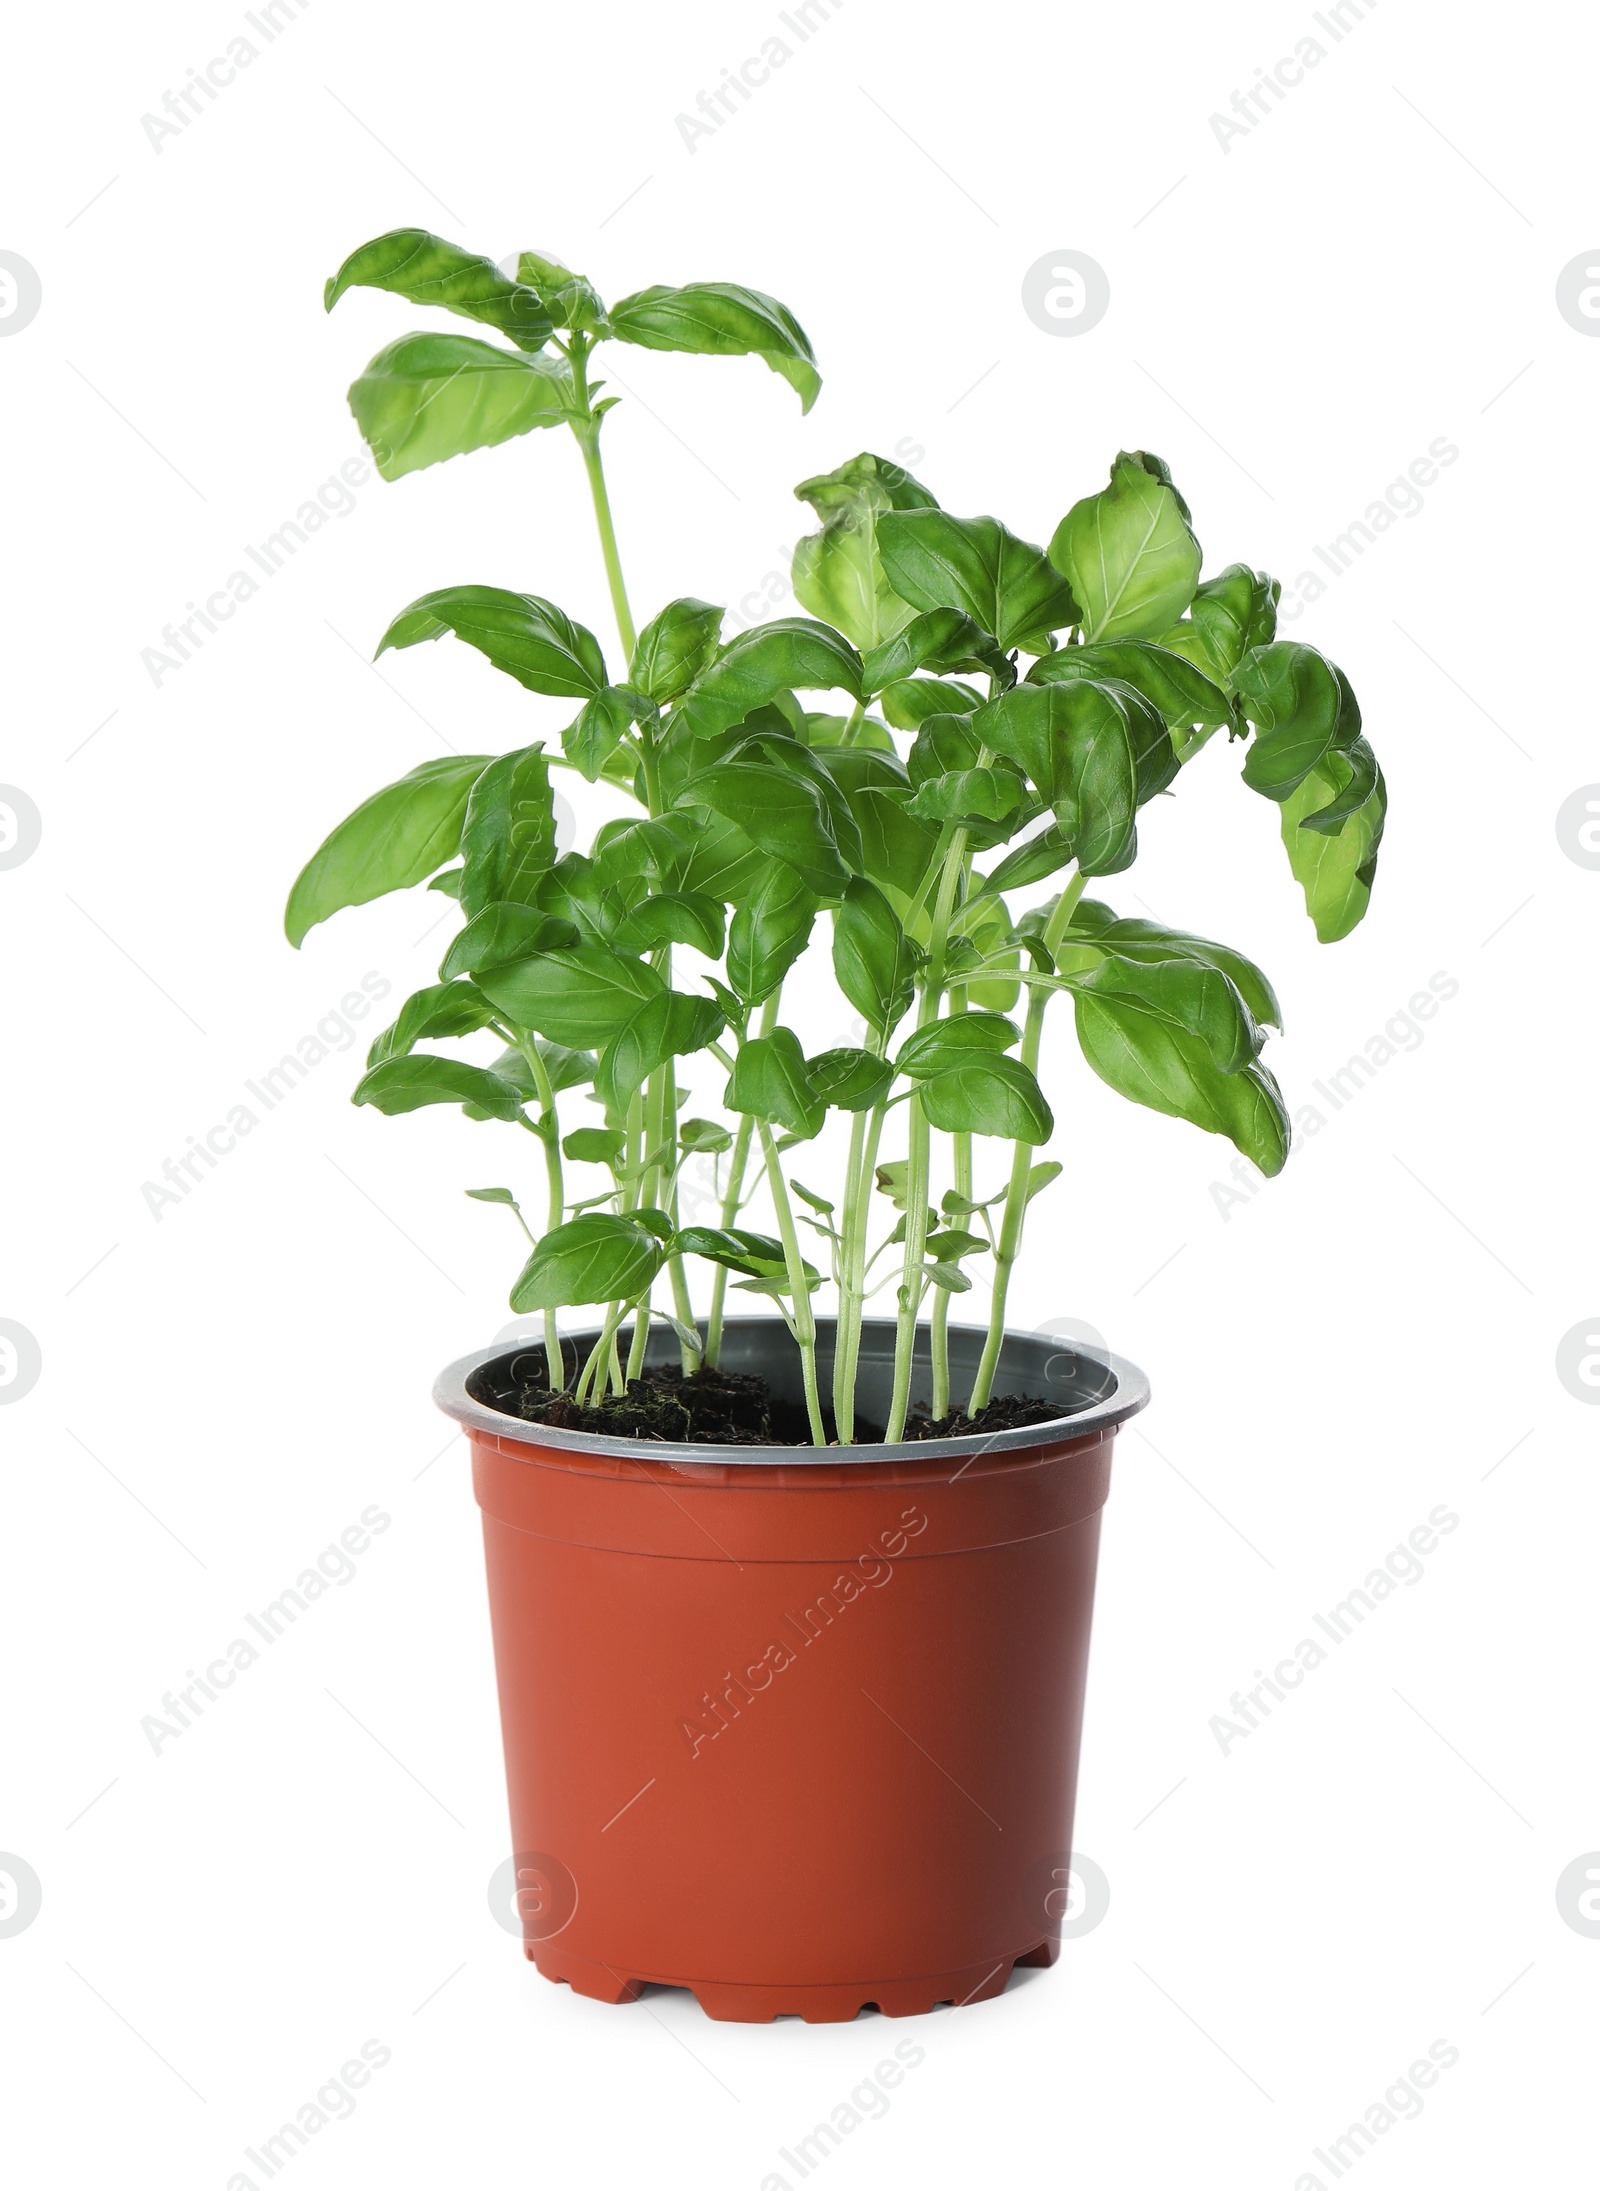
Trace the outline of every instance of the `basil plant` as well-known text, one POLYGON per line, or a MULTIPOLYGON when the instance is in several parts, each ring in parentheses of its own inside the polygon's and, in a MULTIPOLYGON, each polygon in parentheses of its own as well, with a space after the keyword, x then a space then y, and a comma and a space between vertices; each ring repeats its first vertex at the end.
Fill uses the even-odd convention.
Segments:
MULTIPOLYGON (((955 517, 901 467, 865 453, 795 490, 820 521, 794 552, 795 614, 723 637, 723 609, 687 595, 635 628, 601 466, 600 344, 760 357, 811 406, 820 382, 804 329, 774 298, 730 283, 648 287, 607 306, 585 277, 530 251, 509 271, 416 228, 364 244, 326 287, 327 306, 360 285, 454 312, 499 336, 412 332, 382 350, 350 388, 350 405, 386 479, 541 428, 568 427, 586 465, 620 647, 615 654, 551 599, 482 585, 447 585, 401 610, 377 652, 455 636, 529 691, 577 708, 558 743, 427 760, 340 821, 294 884, 285 921, 293 945, 337 910, 421 884, 457 899, 463 918, 438 971, 374 1043, 354 1100, 390 1115, 444 1103, 537 1140, 547 1201, 510 1305, 542 1317, 551 1390, 567 1382, 556 1312, 592 1305, 602 1332, 573 1379, 574 1400, 597 1399, 640 1372, 652 1312, 675 1328, 686 1369, 718 1361, 728 1283, 771 1298, 801 1351, 811 1437, 830 1435, 817 1367, 814 1295, 831 1285, 838 1308, 830 1427, 849 1444, 863 1309, 887 1285, 899 1308, 889 1441, 904 1431, 917 1324, 929 1311, 935 1418, 952 1410, 945 1327, 952 1297, 989 1284, 988 1336, 966 1413, 989 1401, 1027 1209, 1063 1168, 1042 1155, 1056 1124, 1038 1069, 1045 1012, 1066 997, 1088 1068, 1131 1101, 1226 1137, 1267 1175, 1283 1167, 1291 1128, 1261 1048, 1280 1011, 1269 980, 1237 951, 1090 896, 1133 864, 1141 808, 1173 787, 1219 731, 1244 742, 1243 785, 1276 806, 1289 865, 1320 939, 1342 938, 1365 913, 1385 814, 1385 786, 1346 676, 1311 646, 1275 638, 1278 582, 1237 562, 1206 579, 1189 509, 1159 457, 1119 453, 1106 486, 1070 507, 1042 551, 991 517, 955 517), (557 853, 551 769, 569 768, 618 797, 587 852, 557 853), (806 951, 827 953, 841 1003, 820 1051, 784 1013, 784 982, 806 951), (691 1156, 715 1158, 719 1223, 680 1222, 679 1172, 691 1156), (833 1110, 849 1119, 842 1165, 819 1177, 813 1144, 833 1110), (681 1082, 719 1089, 721 1117, 682 1116, 681 1082), (764 1185, 770 1233, 740 1222, 764 1185)), ((510 1188, 471 1190, 523 1215, 510 1188)))

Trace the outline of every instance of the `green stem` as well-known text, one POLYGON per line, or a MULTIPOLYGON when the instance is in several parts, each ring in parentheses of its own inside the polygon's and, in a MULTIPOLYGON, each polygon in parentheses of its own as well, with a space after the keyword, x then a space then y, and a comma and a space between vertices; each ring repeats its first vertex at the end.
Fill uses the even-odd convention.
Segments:
MULTIPOLYGON (((554 1091, 533 1037, 519 1034, 517 1043, 529 1067, 538 1096, 540 1111, 539 1137, 544 1144, 547 1178, 547 1230, 553 1230, 562 1223, 565 1211, 563 1171, 559 1140, 559 1123, 554 1091)), ((563 1389, 566 1372, 554 1309, 544 1310, 543 1323, 548 1385, 551 1393, 563 1389)))
POLYGON ((583 1405, 592 1387, 596 1386, 597 1377, 603 1381, 605 1364, 613 1348, 615 1331, 625 1311, 626 1304, 612 1303, 607 1308, 601 1331, 585 1363, 574 1392, 574 1400, 583 1405))
MULTIPOLYGON (((924 1286, 923 1264, 927 1235, 930 1129, 919 1091, 913 1090, 908 1105, 909 1136, 905 1199, 905 1242, 897 1324, 894 1381, 885 1442, 894 1443, 902 1437, 908 1404, 916 1330, 924 1286)), ((958 827, 952 834, 946 853, 931 921, 930 945, 917 1022, 919 1030, 937 1019, 943 992, 949 924, 966 864, 968 833, 958 827)))
MULTIPOLYGON (((695 1324, 694 1312, 682 1253, 675 1251, 668 1257, 667 1267, 675 1314, 684 1328, 692 1330, 695 1324)), ((677 1101, 675 1066, 670 1059, 665 1067, 664 1104, 666 1123, 664 1136, 673 1150, 677 1149, 677 1101)), ((667 1176, 664 1207, 676 1233, 679 1223, 678 1206, 677 1165, 675 1161, 667 1176)), ((701 1355, 680 1338, 680 1364, 685 1375, 691 1374, 700 1364, 701 1355)))
POLYGON ((793 1307, 793 1329, 801 1355, 804 1390, 812 1442, 819 1447, 827 1446, 827 1433, 821 1410, 816 1365, 815 1324, 808 1281, 797 1230, 776 1147, 767 1121, 759 1120, 758 1125, 770 1190, 782 1239, 793 1307))
MULTIPOLYGON (((951 1294, 940 1287, 933 1302, 930 1338, 932 1381, 930 1408, 934 1420, 940 1420, 949 1412, 950 1398, 948 1336, 948 1322, 951 1294)), ((957 1132, 952 1136, 953 1184, 955 1192, 966 1200, 972 1198, 972 1159, 971 1134, 957 1132)), ((969 1009, 965 987, 957 987, 951 994, 950 1012, 952 1017, 969 1009)), ((964 1225, 967 1221, 964 1216, 957 1221, 964 1225)))
MULTIPOLYGON (((720 1214, 720 1225, 724 1230, 737 1222, 743 1199, 744 1179, 754 1134, 754 1116, 744 1114, 736 1131, 728 1177, 720 1214)), ((725 1266, 718 1265, 714 1272, 704 1360, 708 1366, 715 1367, 719 1363, 723 1329, 725 1302, 729 1274, 725 1266)), ((763 1004, 757 1027, 757 1035, 769 1035, 776 1022, 782 985, 763 1004)))
MULTIPOLYGON (((1013 1270, 1019 1252, 1028 1201, 1028 1183, 1034 1159, 1034 1145, 1018 1141, 1014 1146, 1012 1166, 997 1247, 989 1323, 984 1350, 968 1403, 968 1415, 975 1415, 988 1403, 1004 1338, 1007 1295, 1013 1270)), ((1022 1061, 1030 1071, 1037 1071, 1044 1015, 1051 990, 1030 985, 1021 1049, 1022 1061)), ((1088 880, 1081 874, 1073 874, 1063 890, 1043 936, 1046 949, 1053 954, 1059 944, 1088 880)))
MULTIPOLYGON (((754 1117, 746 1113, 741 1119, 736 1132, 720 1214, 720 1226, 725 1230, 736 1221, 742 1203, 744 1175, 754 1134, 754 1117)), ((715 1367, 720 1357, 728 1274, 727 1267, 719 1264, 715 1267, 707 1329, 705 1359, 708 1366, 715 1367)))
POLYGON ((581 417, 570 423, 583 455, 616 622, 625 657, 631 660, 637 637, 628 601, 599 444, 601 421, 592 414, 586 367, 590 344, 585 336, 574 334, 568 351, 581 417))
MULTIPOLYGON (((645 1087, 643 1105, 644 1129, 644 1150, 654 1158, 640 1183, 638 1208, 653 1209, 659 1206, 662 1176, 661 1162, 666 1130, 664 1119, 666 1074, 663 1066, 650 1075, 645 1087)), ((631 1381, 642 1373, 649 1334, 651 1288, 647 1287, 634 1306, 635 1321, 625 1373, 626 1379, 631 1381)))
POLYGON ((837 1437, 841 1444, 855 1443, 854 1395, 866 1293, 867 1239, 871 1192, 887 1105, 879 1104, 868 1114, 855 1114, 846 1180, 839 1314, 835 1342, 834 1397, 837 1437))

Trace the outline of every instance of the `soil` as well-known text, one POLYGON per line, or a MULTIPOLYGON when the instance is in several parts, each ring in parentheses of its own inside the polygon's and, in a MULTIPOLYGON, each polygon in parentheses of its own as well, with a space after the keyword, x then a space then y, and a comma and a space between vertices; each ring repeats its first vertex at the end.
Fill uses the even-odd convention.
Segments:
MULTIPOLYGON (((557 1429, 651 1442, 686 1443, 741 1447, 811 1443, 804 1412, 772 1398, 766 1380, 757 1376, 703 1367, 687 1375, 674 1365, 650 1366, 619 1395, 608 1393, 598 1405, 577 1404, 566 1391, 550 1395, 543 1362, 529 1355, 519 1364, 516 1396, 505 1404, 524 1420, 557 1429)), ((998 1432, 1054 1420, 1062 1413, 1058 1403, 1007 1395, 993 1400, 973 1418, 955 1412, 933 1421, 924 1408, 912 1411, 903 1434, 908 1442, 998 1432)), ((881 1442, 881 1427, 857 1419, 860 1445, 881 1442)))
POLYGON ((1007 1395, 993 1399, 973 1417, 954 1411, 934 1421, 922 1407, 911 1410, 903 1436, 908 1441, 949 1438, 973 1434, 991 1434, 1040 1424, 1060 1418, 1063 1412, 1059 1402, 1048 1402, 1022 1396, 1007 1395))

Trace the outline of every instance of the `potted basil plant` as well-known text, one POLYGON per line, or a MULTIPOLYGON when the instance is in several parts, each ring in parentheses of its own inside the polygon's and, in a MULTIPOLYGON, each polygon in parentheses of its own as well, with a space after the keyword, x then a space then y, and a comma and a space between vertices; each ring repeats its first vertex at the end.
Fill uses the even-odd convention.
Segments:
MULTIPOLYGON (((430 758, 338 822, 292 888, 291 943, 339 910, 418 885, 457 899, 462 919, 438 970, 374 1043, 353 1100, 390 1116, 444 1103, 487 1125, 501 1183, 467 1189, 528 1234, 509 1300, 532 1328, 447 1369, 437 1397, 469 1431, 484 1522, 525 1949, 543 1972, 599 1999, 632 1999, 648 1981, 690 1985, 713 2016, 901 2014, 998 1993, 1016 1962, 1053 1962, 1061 1936, 1098 1527, 1115 1428, 1148 1397, 1131 1363, 1007 1330, 1007 1296, 1033 1204, 1081 1157, 1038 1075, 1045 1013, 1063 999, 1087 1069, 1134 1102, 1226 1137, 1266 1175, 1284 1165, 1290 1118, 1261 1050, 1280 1013, 1266 976, 1229 946, 1116 908, 1144 805, 1240 742, 1244 790, 1269 804, 1319 938, 1343 937, 1366 911, 1386 790, 1346 677, 1313 647, 1275 637, 1278 582, 1237 562, 1206 578, 1188 507, 1159 457, 1125 452, 1040 549, 992 517, 955 517, 900 466, 864 453, 796 489, 819 522, 794 553, 795 614, 723 636, 724 610, 686 593, 635 626, 602 464, 602 344, 760 358, 812 406, 820 379, 801 324, 771 296, 724 282, 649 287, 608 306, 586 278, 532 251, 503 267, 414 228, 357 249, 325 290, 384 289, 487 329, 401 335, 353 383, 349 404, 386 480, 543 428, 572 432, 590 485, 617 646, 540 593, 449 583, 400 610, 378 653, 454 636, 529 691, 576 711, 511 752, 430 758), (584 852, 557 850, 551 770, 575 770, 614 808, 584 852), (791 1013, 785 987, 802 958, 829 970, 832 1004, 791 1013), (686 1221, 684 1167, 711 1165, 717 1205, 686 1221)), ((541 569, 569 568, 570 548, 549 541, 541 569)))

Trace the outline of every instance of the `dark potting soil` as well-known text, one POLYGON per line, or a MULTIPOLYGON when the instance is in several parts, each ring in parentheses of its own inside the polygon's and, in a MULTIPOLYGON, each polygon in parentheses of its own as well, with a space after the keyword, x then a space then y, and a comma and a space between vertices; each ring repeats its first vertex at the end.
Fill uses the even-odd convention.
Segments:
MULTIPOLYGON (((566 1392, 550 1395, 543 1363, 527 1357, 519 1367, 515 1411, 525 1420, 558 1429, 652 1442, 689 1443, 730 1446, 802 1445, 811 1442, 804 1411, 772 1397, 766 1380, 758 1376, 703 1367, 687 1374, 672 1365, 650 1366, 619 1395, 608 1393, 597 1405, 579 1404, 566 1392)), ((912 1411, 903 1434, 907 1442, 988 1433, 1047 1422, 1060 1416, 1058 1404, 1007 1395, 993 1400, 973 1418, 954 1412, 934 1421, 924 1408, 912 1411)), ((857 1419, 858 1443, 881 1443, 882 1427, 857 1419)))
POLYGON ((551 1396, 541 1363, 536 1371, 530 1362, 517 1388, 517 1411, 526 1420, 555 1428, 644 1441, 746 1446, 791 1442, 786 1410, 778 1409, 779 1423, 764 1378, 703 1367, 689 1374, 668 1364, 649 1367, 620 1394, 608 1393, 597 1405, 579 1404, 566 1391, 551 1396))
POLYGON ((989 1434, 1042 1424, 1059 1418, 1063 1412, 1059 1404, 1020 1396, 1007 1395, 993 1399, 973 1417, 954 1411, 934 1421, 922 1407, 912 1409, 903 1432, 906 1441, 952 1438, 972 1434, 989 1434))

